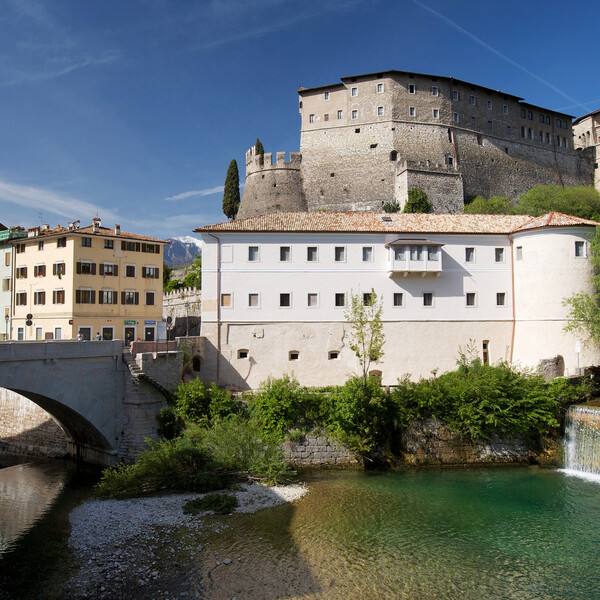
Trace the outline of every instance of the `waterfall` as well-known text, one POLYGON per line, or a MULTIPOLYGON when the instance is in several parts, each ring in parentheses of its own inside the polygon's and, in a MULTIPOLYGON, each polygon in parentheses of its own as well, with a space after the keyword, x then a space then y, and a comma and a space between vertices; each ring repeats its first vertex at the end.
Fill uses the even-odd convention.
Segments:
POLYGON ((566 419, 564 444, 565 462, 565 472, 571 474, 593 479, 600 481, 600 407, 572 406, 568 411, 566 419))

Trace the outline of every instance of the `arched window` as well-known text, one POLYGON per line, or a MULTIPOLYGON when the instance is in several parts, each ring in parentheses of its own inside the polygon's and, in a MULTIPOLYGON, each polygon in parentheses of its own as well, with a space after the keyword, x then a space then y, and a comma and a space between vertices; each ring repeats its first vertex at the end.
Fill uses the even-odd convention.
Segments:
POLYGON ((201 363, 201 359, 199 355, 195 355, 192 360, 192 367, 193 371, 197 372, 200 371, 201 363))
POLYGON ((397 154, 398 154, 396 150, 392 150, 390 153, 390 161, 397 161, 397 154))

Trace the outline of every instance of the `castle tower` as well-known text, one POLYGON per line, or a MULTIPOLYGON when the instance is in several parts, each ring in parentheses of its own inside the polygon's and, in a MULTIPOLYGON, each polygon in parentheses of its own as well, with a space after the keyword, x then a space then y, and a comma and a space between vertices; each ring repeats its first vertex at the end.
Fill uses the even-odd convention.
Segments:
POLYGON ((257 155, 256 148, 252 147, 246 153, 246 179, 242 198, 237 217, 241 218, 258 215, 270 212, 289 211, 303 211, 308 210, 304 196, 301 169, 302 156, 298 153, 290 153, 290 162, 285 162, 285 152, 277 152, 274 163, 272 153, 257 155))

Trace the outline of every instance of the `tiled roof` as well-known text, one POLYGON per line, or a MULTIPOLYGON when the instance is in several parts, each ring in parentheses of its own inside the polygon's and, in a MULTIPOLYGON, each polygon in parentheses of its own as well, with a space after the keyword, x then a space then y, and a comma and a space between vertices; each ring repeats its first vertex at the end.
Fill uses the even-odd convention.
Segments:
POLYGON ((95 233, 93 225, 72 229, 60 226, 45 230, 41 229, 35 237, 63 236, 72 234, 76 234, 90 236, 109 237, 114 238, 135 240, 156 243, 168 244, 168 241, 143 235, 126 232, 122 230, 116 235, 114 229, 100 226, 95 233))
POLYGON ((200 233, 211 232, 356 232, 408 233, 430 234, 434 233, 507 234, 521 230, 552 226, 571 226, 576 225, 597 226, 596 222, 556 213, 552 213, 536 218, 526 215, 449 214, 385 213, 363 212, 316 212, 276 212, 197 228, 193 231, 200 233))

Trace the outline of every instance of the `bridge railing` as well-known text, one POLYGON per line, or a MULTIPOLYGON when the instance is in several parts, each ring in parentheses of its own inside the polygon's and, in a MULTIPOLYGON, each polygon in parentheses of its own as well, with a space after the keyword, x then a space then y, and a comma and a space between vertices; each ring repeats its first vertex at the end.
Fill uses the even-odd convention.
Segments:
POLYGON ((0 362, 53 359, 62 359, 88 357, 95 357, 116 356, 122 354, 123 340, 81 342, 69 340, 51 340, 53 341, 7 342, 0 342, 0 362))

